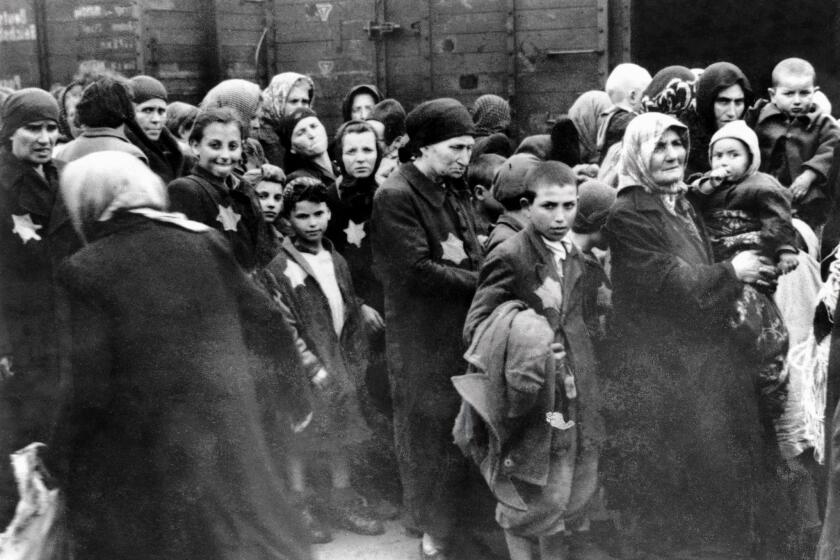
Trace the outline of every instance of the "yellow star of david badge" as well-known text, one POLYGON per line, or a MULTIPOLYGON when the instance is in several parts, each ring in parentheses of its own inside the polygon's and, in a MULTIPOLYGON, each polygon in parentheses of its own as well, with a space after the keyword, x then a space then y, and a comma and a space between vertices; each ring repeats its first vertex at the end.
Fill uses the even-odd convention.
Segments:
POLYGON ((543 282, 534 292, 536 296, 540 299, 545 310, 554 309, 558 311, 562 311, 562 287, 560 282, 548 275, 543 282))
POLYGON ((443 253, 441 259, 449 261, 457 265, 467 258, 467 255, 464 249, 463 241, 459 238, 455 237, 453 233, 449 233, 448 237, 443 241, 441 243, 443 253))
POLYGON ((546 412, 546 421, 553 427, 562 430, 566 430, 571 428, 575 426, 575 422, 572 420, 566 421, 563 414, 560 412, 546 412))
POLYGON ((365 222, 363 221, 357 224, 353 220, 349 220, 348 225, 343 231, 345 233, 348 244, 352 244, 360 248, 362 241, 367 235, 364 229, 365 222))
POLYGON ((30 214, 26 214, 22 215, 12 215, 14 225, 12 232, 18 235, 24 244, 31 240, 39 241, 43 239, 36 231, 44 227, 33 222, 30 214))
POLYGON ((241 220, 241 215, 235 212, 232 207, 228 207, 219 205, 219 213, 216 219, 222 224, 224 231, 236 231, 238 222, 241 220))
POLYGON ((306 273, 298 264, 288 259, 286 267, 283 272, 286 277, 288 278, 292 288, 294 289, 299 286, 303 286, 305 281, 306 273))

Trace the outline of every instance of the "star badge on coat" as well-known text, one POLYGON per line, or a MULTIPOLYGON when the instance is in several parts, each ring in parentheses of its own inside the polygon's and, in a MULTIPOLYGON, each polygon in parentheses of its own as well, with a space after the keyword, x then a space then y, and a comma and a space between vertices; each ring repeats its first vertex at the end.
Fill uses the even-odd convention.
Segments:
POLYGON ((42 240, 42 238, 37 232, 37 230, 42 229, 42 225, 33 222, 30 214, 27 214, 21 215, 12 215, 14 226, 11 232, 18 235, 23 243, 24 244, 31 240, 38 241, 42 240))
POLYGON ((219 213, 216 219, 222 224, 224 231, 236 231, 238 222, 241 220, 241 215, 235 212, 233 208, 219 205, 219 213))
POLYGON ((546 421, 553 427, 562 430, 567 430, 575 426, 575 422, 572 420, 566 421, 563 414, 560 412, 546 412, 546 421))
POLYGON ((558 311, 562 311, 562 287, 560 283, 550 276, 546 276, 545 280, 534 292, 536 296, 540 299, 545 310, 552 309, 558 311))
POLYGON ((454 234, 450 232, 446 240, 442 241, 441 245, 443 253, 441 259, 449 261, 457 265, 467 258, 467 254, 464 250, 464 245, 462 240, 454 236, 454 234))
POLYGON ((293 289, 304 285, 306 274, 302 267, 295 262, 288 259, 286 267, 283 272, 283 273, 288 279, 293 289))
POLYGON ((362 241, 367 235, 364 230, 365 220, 357 224, 352 220, 348 220, 348 226, 342 231, 345 233, 348 244, 352 244, 360 248, 362 241))

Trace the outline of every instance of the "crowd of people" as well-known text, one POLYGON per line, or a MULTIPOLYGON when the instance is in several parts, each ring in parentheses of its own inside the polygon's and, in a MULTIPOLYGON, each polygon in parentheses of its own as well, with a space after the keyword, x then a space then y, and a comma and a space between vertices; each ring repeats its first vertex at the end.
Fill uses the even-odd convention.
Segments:
MULTIPOLYGON (((810 62, 795 57, 777 63, 767 95, 757 95, 739 67, 722 61, 701 69, 670 65, 653 74, 632 62, 616 65, 601 91, 586 91, 542 134, 517 138, 507 100, 485 93, 469 107, 451 98, 430 99, 408 110, 369 83, 352 87, 341 106, 344 122, 332 136, 319 118, 314 81, 296 72, 279 73, 264 90, 248 80, 227 79, 209 90, 198 106, 171 100, 160 80, 87 70, 52 93, 34 87, 0 93, 0 456, 6 458, 35 441, 47 443, 44 461, 64 499, 67 553, 76 558, 308 559, 312 544, 330 542, 334 527, 372 536, 385 532, 384 521, 399 517, 423 560, 797 559, 840 560, 840 329, 833 329, 840 285, 840 130, 810 62)), ((0 460, 0 526, 11 522, 19 495, 10 462, 0 460)))

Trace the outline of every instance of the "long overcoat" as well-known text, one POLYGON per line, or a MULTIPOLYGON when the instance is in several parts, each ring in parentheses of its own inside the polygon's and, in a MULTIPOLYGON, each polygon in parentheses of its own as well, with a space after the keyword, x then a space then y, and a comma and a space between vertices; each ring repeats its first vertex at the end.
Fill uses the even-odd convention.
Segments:
POLYGON ((59 477, 66 494, 70 525, 79 558, 166 559, 310 559, 304 531, 284 497, 278 437, 291 422, 301 422, 310 410, 292 335, 269 296, 242 272, 225 240, 216 231, 195 232, 128 212, 119 212, 109 221, 100 223, 92 242, 69 259, 59 272, 59 280, 68 293, 73 321, 73 380, 51 448, 66 469, 59 477))
POLYGON ((754 499, 773 494, 764 487, 769 450, 762 439, 763 428, 758 411, 754 373, 742 359, 727 327, 742 286, 729 262, 714 263, 702 221, 684 199, 678 200, 678 214, 668 211, 660 198, 635 185, 621 190, 605 225, 612 258, 612 272, 615 339, 611 371, 604 387, 609 448, 606 472, 612 498, 621 508, 641 515, 644 523, 663 539, 696 537, 744 545, 753 528, 750 518, 754 512, 768 513, 770 508, 756 506, 754 499))
POLYGON ((461 492, 467 464, 460 451, 452 442, 451 430, 460 405, 460 399, 450 380, 450 376, 463 374, 465 367, 461 330, 474 292, 482 254, 476 235, 468 191, 463 183, 435 184, 410 163, 406 163, 376 191, 372 216, 374 263, 384 286, 387 358, 392 385, 396 445, 407 508, 417 528, 440 537, 447 535, 455 521, 455 504, 461 492))

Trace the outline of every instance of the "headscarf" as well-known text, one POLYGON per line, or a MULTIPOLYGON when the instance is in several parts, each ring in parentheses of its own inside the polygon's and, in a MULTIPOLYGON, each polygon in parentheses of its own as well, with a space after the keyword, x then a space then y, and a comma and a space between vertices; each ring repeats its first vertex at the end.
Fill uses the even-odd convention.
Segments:
POLYGON ((597 90, 590 90, 580 95, 571 106, 568 112, 568 116, 574 124, 578 132, 581 151, 580 158, 581 162, 596 162, 599 156, 597 148, 597 137, 600 126, 604 118, 604 114, 613 105, 605 91, 597 90))
POLYGON ((719 140, 726 138, 733 138, 742 142, 747 148, 748 152, 751 156, 750 164, 743 177, 749 177, 758 171, 761 161, 761 156, 758 138, 755 132, 742 120, 738 120, 727 123, 716 132, 712 137, 709 144, 709 158, 711 161, 712 150, 715 143, 719 140))
POLYGON ((373 99, 375 105, 382 100, 382 94, 375 85, 369 84, 361 84, 353 87, 344 98, 342 102, 342 114, 344 123, 352 119, 352 105, 356 96, 360 94, 369 94, 373 99))
POLYGON ((317 114, 313 109, 302 107, 295 110, 293 113, 282 118, 279 123, 278 132, 279 139, 287 154, 291 154, 291 139, 295 128, 300 121, 309 117, 317 117, 317 114))
POLYGON ((274 76, 269 85, 262 91, 262 99, 265 118, 276 127, 283 119, 287 96, 295 86, 301 86, 309 90, 310 94, 310 106, 314 103, 315 91, 312 79, 304 75, 293 72, 286 72, 274 76))
POLYGON ((229 79, 221 82, 207 92, 200 104, 200 109, 205 109, 209 107, 220 107, 225 106, 234 108, 246 123, 252 119, 257 112, 260 101, 260 89, 257 84, 243 79, 229 79))
POLYGON ((689 145, 688 131, 687 127, 671 116, 659 113, 645 113, 634 118, 629 124, 625 133, 619 168, 619 189, 636 185, 642 186, 646 191, 670 197, 669 206, 673 206, 673 197, 687 190, 685 184, 681 181, 666 187, 657 184, 652 180, 650 166, 652 157, 656 146, 665 132, 671 129, 675 130, 682 139, 687 153, 689 145))
POLYGON ((50 120, 58 122, 59 114, 59 107, 55 98, 48 92, 39 88, 24 88, 13 93, 7 97, 2 106, 0 117, 2 124, 0 128, 0 145, 6 145, 16 130, 29 123, 44 120, 50 120))
POLYGON ((507 133, 511 123, 511 113, 509 104, 505 99, 493 94, 486 94, 479 97, 475 102, 473 107, 472 118, 475 125, 475 132, 476 136, 486 136, 495 133, 507 133))
POLYGON ((61 176, 61 192, 74 227, 84 239, 89 238, 97 223, 109 220, 119 211, 146 208, 158 211, 166 210, 168 201, 166 188, 161 179, 136 157, 127 153, 116 151, 101 151, 84 156, 67 164, 61 176))
POLYGON ((695 107, 695 85, 696 79, 694 74, 691 70, 683 66, 676 65, 666 67, 657 72, 650 84, 643 93, 641 102, 644 112, 657 112, 679 117, 684 111, 695 107))
POLYGON ((749 81, 743 72, 735 65, 728 62, 718 62, 708 66, 697 81, 696 88, 696 111, 703 125, 710 134, 715 130, 714 102, 719 92, 737 84, 743 89, 745 98, 745 109, 753 104, 753 93, 749 81))
POLYGON ((160 81, 153 77, 145 75, 137 75, 128 80, 132 101, 137 104, 141 104, 152 99, 160 99, 167 103, 168 99, 166 88, 160 81))
POLYGON ((406 128, 412 149, 417 150, 422 147, 438 143, 459 136, 475 136, 475 126, 466 108, 457 100, 450 98, 439 98, 422 103, 416 107, 406 116, 406 128))
POLYGON ((616 190, 610 186, 600 181, 590 179, 579 185, 578 190, 578 210, 572 228, 573 232, 585 234, 598 232, 605 224, 611 207, 616 198, 616 190))

